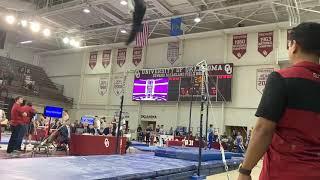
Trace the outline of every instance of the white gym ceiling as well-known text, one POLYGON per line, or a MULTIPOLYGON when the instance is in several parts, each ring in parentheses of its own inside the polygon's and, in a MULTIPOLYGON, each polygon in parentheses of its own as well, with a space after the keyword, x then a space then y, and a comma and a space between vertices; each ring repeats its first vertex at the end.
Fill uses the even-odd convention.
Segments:
MULTIPOLYGON (((82 41, 82 45, 96 45, 123 42, 127 39, 127 34, 121 33, 120 29, 126 29, 130 32, 131 15, 126 5, 120 5, 121 0, 0 0, 0 11, 3 18, 7 14, 13 14, 19 19, 26 19, 39 22, 41 26, 50 28, 52 32, 52 36, 48 38, 41 37, 29 31, 24 30, 16 26, 14 27, 1 23, 1 28, 16 32, 8 35, 10 40, 16 43, 26 40, 32 39, 33 43, 25 46, 32 46, 35 50, 46 51, 70 48, 62 43, 62 37, 72 37, 82 41), (83 9, 89 9, 91 13, 84 13, 83 9)), ((301 21, 310 20, 320 20, 320 0, 145 0, 147 4, 147 10, 145 21, 149 23, 149 28, 152 33, 150 38, 157 38, 170 36, 170 18, 181 16, 183 21, 182 28, 186 34, 217 30, 237 27, 242 26, 249 26, 274 23, 298 19, 301 18, 301 21), (194 19, 200 16, 201 22, 195 24, 194 19)))

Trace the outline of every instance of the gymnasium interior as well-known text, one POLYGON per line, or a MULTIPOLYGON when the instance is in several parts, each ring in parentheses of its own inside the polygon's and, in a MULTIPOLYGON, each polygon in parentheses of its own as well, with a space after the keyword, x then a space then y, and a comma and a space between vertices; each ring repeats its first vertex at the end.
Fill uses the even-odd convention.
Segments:
MULTIPOLYGON (((289 67, 288 45, 290 30, 303 22, 320 22, 320 0, 315 0, 0 0, 0 120, 1 124, 0 155, 0 180, 57 180, 108 179, 112 180, 137 179, 185 180, 190 179, 229 180, 237 179, 239 174, 238 169, 244 158, 257 119, 255 115, 270 73, 289 67), (12 121, 16 107, 16 102, 22 100, 32 109, 32 116, 21 109, 21 120, 27 119, 20 133, 23 138, 16 149, 10 150, 13 137, 12 121), (139 9, 138 4, 142 2, 145 9, 139 9), (140 16, 142 22, 137 22, 140 16)), ((253 170, 251 175, 253 180, 258 180, 262 165, 261 160, 253 170)))

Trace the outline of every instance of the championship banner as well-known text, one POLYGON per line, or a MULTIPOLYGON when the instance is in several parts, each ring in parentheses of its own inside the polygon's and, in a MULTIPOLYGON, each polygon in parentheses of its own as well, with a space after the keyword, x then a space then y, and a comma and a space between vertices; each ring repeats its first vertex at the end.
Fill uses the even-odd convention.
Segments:
POLYGON ((111 50, 103 50, 102 59, 102 64, 105 69, 110 63, 111 55, 111 50))
POLYGON ((233 35, 233 42, 232 51, 235 56, 239 59, 241 59, 246 52, 247 50, 247 34, 243 34, 239 35, 233 35))
POLYGON ((91 69, 94 69, 95 65, 96 67, 97 61, 98 51, 93 51, 95 52, 90 52, 89 61, 89 65, 91 69))
POLYGON ((256 88, 262 95, 263 93, 263 91, 265 87, 267 80, 268 77, 270 73, 274 71, 274 68, 260 68, 262 69, 257 69, 256 75, 257 73, 256 80, 256 88))
POLYGON ((270 32, 259 32, 258 35, 258 52, 259 52, 265 57, 267 57, 273 50, 273 31, 268 31, 270 32))
POLYGON ((289 49, 289 45, 290 41, 289 42, 290 36, 290 34, 292 30, 290 29, 288 29, 287 32, 287 51, 289 49))
POLYGON ((117 64, 120 66, 118 67, 122 67, 124 64, 126 60, 126 56, 127 48, 120 48, 122 49, 118 49, 117 60, 117 64))
POLYGON ((135 66, 139 66, 137 65, 141 62, 142 58, 142 50, 144 50, 140 47, 134 47, 133 50, 133 59, 132 61, 135 66))
POLYGON ((113 79, 113 90, 116 96, 118 96, 122 94, 124 88, 123 85, 124 85, 123 82, 123 77, 121 76, 115 76, 113 79))
POLYGON ((99 81, 98 93, 102 96, 103 96, 107 93, 108 85, 108 79, 106 78, 100 78, 99 81))
POLYGON ((168 44, 167 55, 167 59, 171 64, 172 65, 178 60, 179 56, 179 49, 180 43, 178 42, 169 42, 168 44))

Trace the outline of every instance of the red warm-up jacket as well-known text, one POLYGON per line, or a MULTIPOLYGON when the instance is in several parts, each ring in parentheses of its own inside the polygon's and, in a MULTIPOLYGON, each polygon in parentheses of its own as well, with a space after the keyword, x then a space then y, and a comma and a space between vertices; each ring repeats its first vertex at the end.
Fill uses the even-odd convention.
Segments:
POLYGON ((22 116, 24 124, 29 124, 33 115, 35 112, 35 110, 31 107, 33 106, 23 106, 22 108, 21 106, 22 112, 26 112, 27 114, 27 116, 23 116, 23 118, 22 116))
POLYGON ((21 108, 20 104, 15 103, 12 108, 11 111, 11 119, 10 124, 13 126, 19 125, 23 125, 24 124, 23 115, 22 116, 23 112, 22 107, 21 108))

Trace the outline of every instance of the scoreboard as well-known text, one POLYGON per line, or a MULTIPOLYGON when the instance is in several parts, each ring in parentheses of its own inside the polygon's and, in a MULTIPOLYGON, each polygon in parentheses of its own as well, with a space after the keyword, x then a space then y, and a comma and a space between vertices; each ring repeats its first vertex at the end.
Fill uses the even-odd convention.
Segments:
MULTIPOLYGON (((166 97, 165 101, 191 101, 192 97, 194 101, 201 101, 201 88, 202 80, 201 73, 199 69, 193 66, 188 67, 175 67, 169 68, 151 69, 147 69, 137 70, 135 73, 135 82, 142 80, 155 81, 159 81, 159 79, 168 79, 167 88, 162 87, 161 94, 163 98, 166 94, 166 97)), ((213 101, 223 102, 226 101, 231 101, 231 85, 233 74, 233 63, 227 64, 212 64, 208 65, 208 87, 210 98, 213 101)), ((154 92, 154 95, 150 95, 146 99, 150 100, 154 96, 154 99, 159 99, 154 92)), ((160 85, 157 87, 152 88, 154 89, 159 89, 160 85)), ((162 82, 161 86, 165 85, 162 82)))

